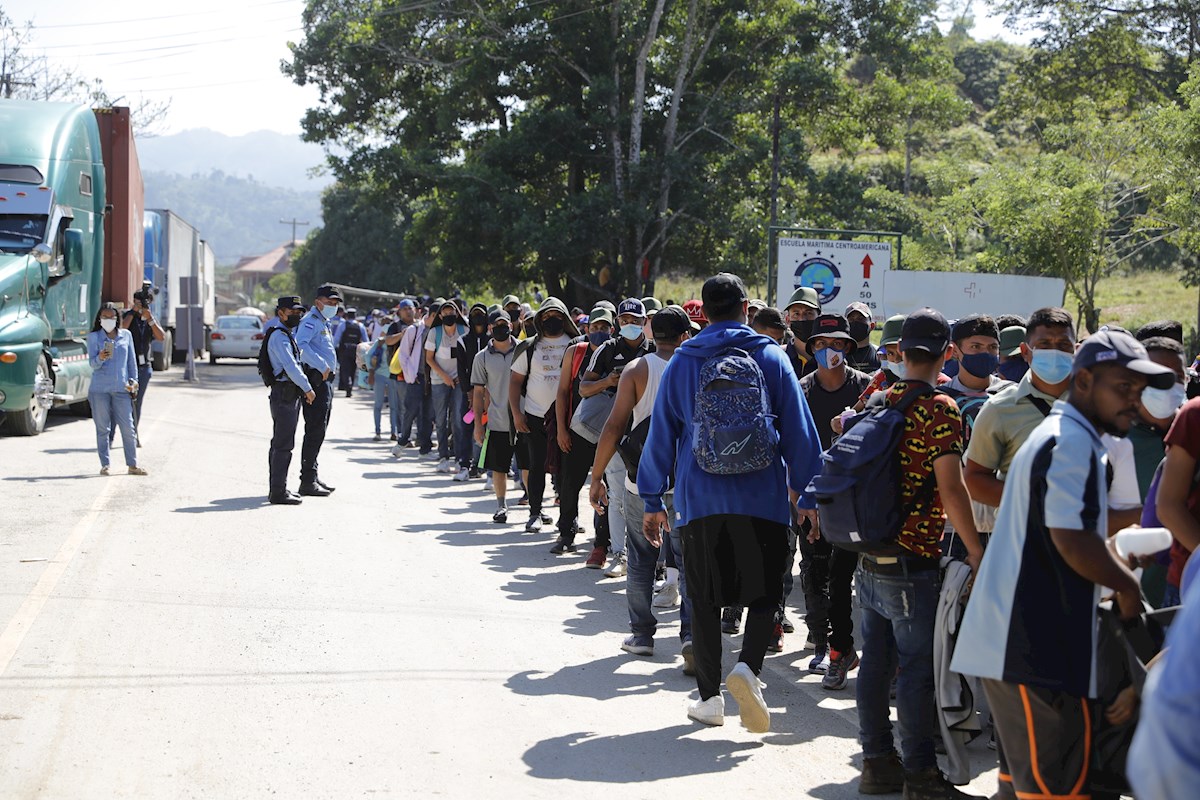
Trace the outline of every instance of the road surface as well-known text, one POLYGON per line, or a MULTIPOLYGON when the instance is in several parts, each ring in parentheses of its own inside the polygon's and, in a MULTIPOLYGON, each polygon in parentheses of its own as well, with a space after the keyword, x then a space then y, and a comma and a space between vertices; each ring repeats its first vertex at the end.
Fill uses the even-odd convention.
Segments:
MULTIPOLYGON (((336 398, 320 474, 337 492, 293 508, 265 504, 270 423, 265 391, 250 362, 198 366, 198 383, 184 383, 178 370, 156 375, 146 398, 140 458, 150 477, 125 476, 118 442, 112 477, 99 477, 92 421, 56 412, 43 436, 0 441, 0 798, 105 798, 608 797, 767 797, 855 798, 859 753, 852 688, 831 694, 801 670, 809 660, 802 632, 786 637, 784 653, 768 656, 764 676, 773 717, 771 734, 753 736, 740 727, 732 699, 724 728, 702 728, 684 715, 696 685, 680 671, 676 611, 664 611, 654 657, 637 659, 618 650, 627 629, 623 584, 581 567, 586 551, 572 558, 551 556, 552 533, 525 534, 520 513, 504 528, 490 522, 494 502, 481 481, 457 484, 411 452, 394 460, 385 443, 374 443, 369 397, 336 398)), ((976 792, 990 796, 995 786, 994 754, 975 742, 976 792)), ((727 637, 726 670, 732 665, 739 637, 727 637)))

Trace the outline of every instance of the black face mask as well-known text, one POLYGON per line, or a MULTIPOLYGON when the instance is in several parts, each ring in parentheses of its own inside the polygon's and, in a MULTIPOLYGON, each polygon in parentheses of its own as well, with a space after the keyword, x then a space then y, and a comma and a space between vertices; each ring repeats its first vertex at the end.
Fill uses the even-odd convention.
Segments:
POLYGON ((486 317, 480 316, 476 316, 471 318, 471 323, 477 330, 482 331, 486 328, 486 317))
POLYGON ((297 328, 301 320, 300 316, 294 315, 290 315, 282 319, 283 324, 288 328, 291 329, 297 328))
POLYGON ((565 321, 557 317, 553 318, 544 318, 541 323, 541 328, 544 334, 551 337, 555 337, 561 335, 565 329, 565 321))
POLYGON ((857 341, 862 341, 866 339, 870 332, 870 324, 864 321, 855 321, 849 323, 849 334, 857 341))
POLYGON ((810 338, 815 320, 798 320, 790 323, 790 328, 798 341, 805 342, 810 338))
POLYGON ((502 326, 500 327, 494 327, 492 333, 493 340, 500 342, 507 341, 511 335, 511 329, 507 326, 502 326))
POLYGON ((455 314, 454 316, 441 317, 440 320, 441 324, 445 327, 449 327, 458 324, 458 318, 455 314))

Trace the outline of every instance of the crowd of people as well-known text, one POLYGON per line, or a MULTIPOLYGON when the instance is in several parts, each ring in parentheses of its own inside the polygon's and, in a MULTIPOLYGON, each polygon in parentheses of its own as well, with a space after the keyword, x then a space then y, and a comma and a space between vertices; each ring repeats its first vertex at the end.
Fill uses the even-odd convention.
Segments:
POLYGON ((999 317, 976 314, 950 322, 929 307, 885 320, 878 335, 870 307, 823 308, 817 290, 802 286, 779 309, 749 298, 741 278, 724 272, 705 281, 700 299, 682 304, 632 297, 585 311, 548 296, 533 307, 513 294, 492 305, 437 298, 372 311, 364 325, 332 286, 320 287, 310 309, 297 297, 281 297, 259 361, 274 418, 268 500, 286 505, 334 491, 318 478, 317 462, 335 391, 372 390, 375 434, 397 458, 410 448, 455 482, 487 481, 495 498, 494 524, 508 526, 511 513, 530 535, 552 528, 549 552, 626 581, 629 633, 619 646, 634 657, 655 653, 659 610, 680 607, 679 654, 699 693, 686 714, 703 725, 723 725, 728 691, 747 730, 766 733, 772 724, 760 677, 765 657, 799 626, 788 616, 797 558, 811 671, 831 693, 854 685, 863 755, 860 793, 960 799, 971 776, 965 744, 985 736, 996 752, 1001 798, 1189 797, 1200 779, 1197 563, 1187 558, 1200 540, 1200 398, 1179 322, 1163 321, 1130 332, 1110 324, 1084 337, 1061 307, 999 317), (300 415, 305 421, 298 496, 286 484, 300 415), (738 661, 727 674, 721 664, 723 634, 743 634, 738 661), (1144 552, 1121 542, 1148 541, 1159 528, 1169 532, 1170 548, 1144 552), (592 542, 579 548, 589 522, 592 542))

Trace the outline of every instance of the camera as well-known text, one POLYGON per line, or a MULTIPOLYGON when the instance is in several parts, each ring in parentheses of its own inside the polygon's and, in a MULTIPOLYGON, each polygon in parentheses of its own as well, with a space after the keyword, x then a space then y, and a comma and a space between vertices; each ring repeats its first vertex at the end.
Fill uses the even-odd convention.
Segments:
POLYGON ((133 294, 133 299, 139 302, 144 306, 148 308, 151 304, 157 291, 148 283, 144 283, 141 290, 133 294))

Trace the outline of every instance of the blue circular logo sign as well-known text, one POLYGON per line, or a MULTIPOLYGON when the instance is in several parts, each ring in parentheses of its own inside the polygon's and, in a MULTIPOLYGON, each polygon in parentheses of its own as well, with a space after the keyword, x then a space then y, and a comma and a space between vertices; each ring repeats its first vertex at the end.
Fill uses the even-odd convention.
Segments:
POLYGON ((793 281, 793 289, 797 289, 803 286, 813 288, 818 292, 820 303, 824 305, 832 301, 839 294, 841 286, 841 275, 836 265, 826 258, 819 256, 804 259, 796 268, 793 281))

